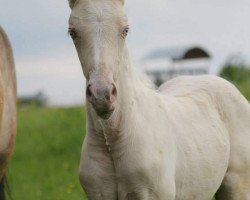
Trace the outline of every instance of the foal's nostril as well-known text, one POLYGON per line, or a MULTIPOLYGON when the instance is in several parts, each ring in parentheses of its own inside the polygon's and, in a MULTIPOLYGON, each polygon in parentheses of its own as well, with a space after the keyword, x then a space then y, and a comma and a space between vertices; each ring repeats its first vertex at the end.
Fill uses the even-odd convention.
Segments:
POLYGON ((117 96, 117 90, 115 85, 113 84, 112 83, 112 87, 113 85, 111 95, 115 97, 117 96))
POLYGON ((87 98, 91 98, 93 96, 93 92, 91 90, 91 84, 88 84, 86 91, 86 94, 87 98))

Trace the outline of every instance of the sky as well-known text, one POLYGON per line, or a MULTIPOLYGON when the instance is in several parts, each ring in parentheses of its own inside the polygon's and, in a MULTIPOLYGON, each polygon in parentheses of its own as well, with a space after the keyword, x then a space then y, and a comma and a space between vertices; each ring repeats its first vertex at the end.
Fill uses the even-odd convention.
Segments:
MULTIPOLYGON (((140 71, 141 67, 141 59, 152 50, 159 48, 179 47, 193 45, 198 45, 204 47, 213 57, 213 65, 210 73, 216 73, 230 55, 241 55, 248 61, 250 61, 250 0, 126 0, 125 4, 130 24, 130 32, 127 40, 129 48, 131 52, 131 58, 136 68, 140 71)), ((32 95, 39 91, 43 91, 48 98, 50 105, 65 106, 76 104, 82 104, 84 101, 85 87, 85 81, 75 49, 71 40, 67 33, 70 11, 67 0, 10 0, 0 0, 0 25, 5 29, 11 41, 13 47, 16 66, 19 96, 26 95, 32 95)))

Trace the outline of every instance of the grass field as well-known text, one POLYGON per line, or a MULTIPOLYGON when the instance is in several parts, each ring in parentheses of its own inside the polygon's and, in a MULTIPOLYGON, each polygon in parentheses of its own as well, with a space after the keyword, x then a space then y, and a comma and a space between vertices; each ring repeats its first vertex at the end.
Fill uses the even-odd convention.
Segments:
POLYGON ((52 109, 46 108, 27 108, 18 110, 18 132, 15 151, 10 164, 8 172, 8 177, 12 195, 14 200, 78 200, 86 199, 78 181, 78 169, 81 147, 85 132, 85 112, 83 108, 52 109))

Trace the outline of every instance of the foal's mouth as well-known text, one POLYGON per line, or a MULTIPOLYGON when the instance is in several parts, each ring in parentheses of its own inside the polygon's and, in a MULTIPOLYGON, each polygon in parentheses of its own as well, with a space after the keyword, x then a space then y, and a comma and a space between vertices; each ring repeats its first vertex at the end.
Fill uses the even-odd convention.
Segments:
POLYGON ((113 106, 109 107, 109 106, 102 107, 104 106, 94 106, 94 110, 95 110, 97 115, 101 118, 105 120, 108 120, 110 118, 113 113, 115 109, 115 107, 113 106))
POLYGON ((113 113, 115 109, 115 102, 112 102, 112 103, 103 98, 104 99, 94 99, 91 101, 90 102, 97 115, 101 118, 105 120, 108 120, 111 116, 113 113))

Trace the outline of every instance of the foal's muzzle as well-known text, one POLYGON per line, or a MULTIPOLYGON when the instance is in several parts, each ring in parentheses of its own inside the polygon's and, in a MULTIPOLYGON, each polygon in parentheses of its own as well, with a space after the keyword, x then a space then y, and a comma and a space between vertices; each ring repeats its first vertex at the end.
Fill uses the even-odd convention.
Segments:
POLYGON ((92 105, 96 112, 99 117, 106 119, 108 119, 113 112, 115 108, 115 104, 114 106, 117 96, 117 91, 116 87, 114 83, 105 83, 107 84, 101 83, 89 83, 87 86, 86 93, 87 101, 89 101, 92 105))

